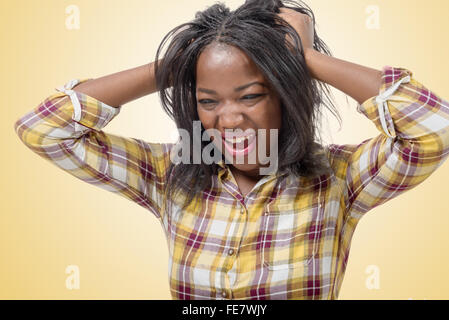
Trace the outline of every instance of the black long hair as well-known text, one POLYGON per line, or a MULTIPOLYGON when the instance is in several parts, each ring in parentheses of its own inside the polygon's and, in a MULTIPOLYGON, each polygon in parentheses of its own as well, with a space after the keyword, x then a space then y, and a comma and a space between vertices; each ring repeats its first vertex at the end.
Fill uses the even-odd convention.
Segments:
MULTIPOLYGON (((290 8, 311 17, 315 28, 315 17, 311 9, 301 1, 282 0, 248 0, 233 12, 222 3, 218 2, 203 11, 197 12, 193 21, 182 24, 170 31, 163 39, 156 53, 155 73, 157 86, 163 109, 176 124, 177 128, 187 130, 193 138, 193 122, 198 120, 196 93, 196 67, 198 59, 204 48, 213 42, 222 43, 236 47, 248 55, 281 97, 282 125, 279 133, 278 172, 298 176, 315 176, 327 173, 329 169, 327 158, 323 156, 321 138, 319 130, 322 113, 321 106, 326 106, 341 123, 341 118, 331 99, 332 95, 327 85, 311 77, 306 65, 301 40, 296 31, 291 26, 278 16, 281 7, 290 8), (170 37, 172 37, 163 59, 160 58, 162 49, 170 37), (284 40, 288 33, 294 41, 295 46, 284 40)), ((190 204, 195 195, 211 187, 212 176, 218 173, 218 164, 195 164, 191 158, 190 164, 178 163, 171 163, 168 171, 166 185, 167 197, 174 199, 178 191, 184 190, 188 195, 183 208, 190 204)), ((328 55, 332 55, 328 47, 318 36, 315 30, 313 49, 328 55)), ((209 142, 202 142, 203 149, 209 142)))

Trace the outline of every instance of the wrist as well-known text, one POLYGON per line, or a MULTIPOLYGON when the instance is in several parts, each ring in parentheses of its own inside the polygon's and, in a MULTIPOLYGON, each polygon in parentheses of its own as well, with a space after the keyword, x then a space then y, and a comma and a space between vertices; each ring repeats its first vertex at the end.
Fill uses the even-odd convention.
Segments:
POLYGON ((315 62, 317 58, 321 53, 312 48, 306 48, 304 51, 304 56, 306 65, 313 77, 315 78, 314 68, 315 62))

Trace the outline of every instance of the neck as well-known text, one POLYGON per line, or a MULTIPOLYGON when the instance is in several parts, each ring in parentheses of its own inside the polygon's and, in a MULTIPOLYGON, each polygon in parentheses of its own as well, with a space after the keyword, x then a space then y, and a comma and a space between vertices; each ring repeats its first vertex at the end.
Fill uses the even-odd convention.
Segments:
POLYGON ((263 177, 259 174, 259 170, 258 168, 250 171, 242 171, 238 169, 231 165, 230 168, 230 169, 234 176, 238 176, 237 175, 244 178, 248 180, 254 181, 258 181, 263 177))

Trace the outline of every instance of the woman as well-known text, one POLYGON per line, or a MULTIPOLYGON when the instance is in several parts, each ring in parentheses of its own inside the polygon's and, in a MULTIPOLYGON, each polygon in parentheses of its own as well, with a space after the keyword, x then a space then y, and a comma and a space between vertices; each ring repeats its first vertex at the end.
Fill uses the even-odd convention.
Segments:
POLYGON ((96 79, 72 80, 15 123, 15 129, 19 137, 30 149, 79 179, 126 197, 152 212, 159 220, 166 234, 169 250, 169 270, 171 294, 174 299, 336 299, 342 283, 353 233, 360 218, 371 209, 415 187, 440 166, 447 157, 449 141, 448 103, 416 81, 408 69, 387 67, 380 71, 334 58, 316 33, 313 13, 306 5, 292 1, 246 1, 244 5, 232 12, 220 3, 196 14, 195 20, 173 29, 162 41, 153 63, 96 79), (181 132, 190 133, 178 144, 159 144, 105 133, 102 129, 118 114, 122 104, 158 91, 162 104, 181 132), (380 131, 378 136, 355 145, 320 145, 317 131, 321 104, 325 105, 329 84, 354 98, 359 104, 357 110, 373 122, 380 131), (210 140, 220 160, 207 164, 203 156, 210 140), (269 159, 276 162, 275 170, 261 173, 270 163, 263 162, 263 147, 267 147, 269 159), (219 132, 208 140, 194 142, 199 120, 199 133, 219 132), (159 59, 161 48, 171 35, 171 41, 163 59, 159 59), (182 162, 173 161, 179 154, 184 152, 182 162), (273 131, 279 135, 266 134, 273 131))

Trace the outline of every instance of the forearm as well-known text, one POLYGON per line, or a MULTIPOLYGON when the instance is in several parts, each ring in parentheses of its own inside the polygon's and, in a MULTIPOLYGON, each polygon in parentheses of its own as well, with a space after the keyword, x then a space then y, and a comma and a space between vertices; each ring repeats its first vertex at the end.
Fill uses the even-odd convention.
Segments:
POLYGON ((80 84, 74 88, 74 91, 83 93, 113 107, 117 107, 139 98, 157 91, 156 83, 154 73, 154 62, 141 66, 102 77, 97 79, 93 79, 80 84))
POLYGON ((306 63, 313 77, 318 80, 324 82, 345 93, 361 104, 372 97, 378 95, 381 83, 382 72, 378 70, 370 68, 332 57, 314 50, 310 50, 306 52, 306 63))

